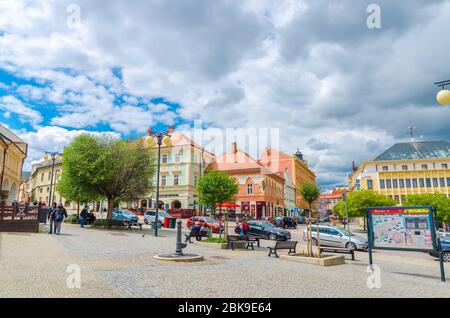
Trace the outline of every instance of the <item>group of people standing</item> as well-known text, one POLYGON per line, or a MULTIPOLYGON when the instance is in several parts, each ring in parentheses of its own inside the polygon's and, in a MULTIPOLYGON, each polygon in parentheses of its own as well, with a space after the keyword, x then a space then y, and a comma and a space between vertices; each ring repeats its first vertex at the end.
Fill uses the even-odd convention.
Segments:
POLYGON ((56 233, 54 234, 60 235, 61 227, 61 225, 64 220, 64 218, 68 216, 67 212, 62 203, 57 204, 53 203, 51 207, 49 209, 48 215, 48 219, 50 222, 49 234, 56 233))

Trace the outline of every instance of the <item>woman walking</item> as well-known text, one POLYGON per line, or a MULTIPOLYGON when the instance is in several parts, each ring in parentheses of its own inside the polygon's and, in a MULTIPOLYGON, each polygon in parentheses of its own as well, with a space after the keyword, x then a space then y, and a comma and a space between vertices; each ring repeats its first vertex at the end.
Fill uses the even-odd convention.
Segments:
POLYGON ((66 209, 63 207, 62 203, 59 203, 57 208, 54 223, 55 221, 55 234, 56 234, 60 235, 61 227, 62 221, 63 223, 64 218, 68 216, 67 213, 66 209))

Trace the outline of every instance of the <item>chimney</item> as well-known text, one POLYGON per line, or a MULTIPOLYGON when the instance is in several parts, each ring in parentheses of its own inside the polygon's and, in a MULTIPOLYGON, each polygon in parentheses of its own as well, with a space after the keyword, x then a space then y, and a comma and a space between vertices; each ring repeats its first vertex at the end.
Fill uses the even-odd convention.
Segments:
POLYGON ((153 129, 152 128, 148 128, 148 130, 147 131, 149 136, 151 136, 153 132, 153 129))
POLYGON ((168 131, 169 133, 173 133, 174 131, 174 126, 168 126, 168 131))
POLYGON ((231 146, 231 152, 233 153, 237 153, 237 146, 236 142, 233 142, 231 146))

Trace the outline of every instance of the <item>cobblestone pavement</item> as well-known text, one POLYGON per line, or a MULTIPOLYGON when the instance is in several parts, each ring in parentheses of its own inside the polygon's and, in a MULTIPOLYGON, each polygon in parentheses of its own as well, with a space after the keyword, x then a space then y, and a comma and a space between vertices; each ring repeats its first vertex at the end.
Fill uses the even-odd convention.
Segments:
MULTIPOLYGON (((386 297, 450 297, 450 283, 441 283, 439 279, 439 263, 423 253, 411 253, 393 254, 378 252, 374 254, 374 262, 381 267, 381 288, 368 289, 366 282, 369 275, 367 271, 367 253, 356 252, 356 261, 347 260, 345 265, 329 267, 316 266, 267 257, 267 247, 275 243, 262 240, 262 246, 254 251, 240 250, 230 251, 189 244, 186 252, 203 254, 205 261, 196 263, 169 263, 157 260, 153 256, 158 253, 175 251, 175 230, 160 230, 161 236, 157 238, 151 235, 147 226, 143 231, 112 231, 92 229, 81 229, 75 225, 64 224, 61 237, 44 233, 34 234, 0 234, 0 297, 186 297, 282 297, 386 297), (66 286, 67 268, 72 263, 81 267, 81 289, 71 289, 66 286)), ((293 239, 300 240, 301 229, 292 230, 293 239)), ((450 266, 446 265, 446 271, 450 274, 450 266)))

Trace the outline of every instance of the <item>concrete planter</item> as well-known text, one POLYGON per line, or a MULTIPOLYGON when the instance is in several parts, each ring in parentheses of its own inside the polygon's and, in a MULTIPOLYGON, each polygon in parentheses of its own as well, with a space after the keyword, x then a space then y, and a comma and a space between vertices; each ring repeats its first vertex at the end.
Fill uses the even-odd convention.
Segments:
POLYGON ((226 249, 227 247, 227 243, 212 243, 199 241, 195 241, 194 244, 207 247, 221 249, 226 249))
POLYGON ((302 256, 299 254, 292 254, 290 255, 281 255, 280 258, 291 261, 295 261, 297 262, 310 264, 324 266, 332 266, 345 264, 345 260, 344 256, 338 255, 324 255, 320 258, 314 257, 308 257, 302 256))

